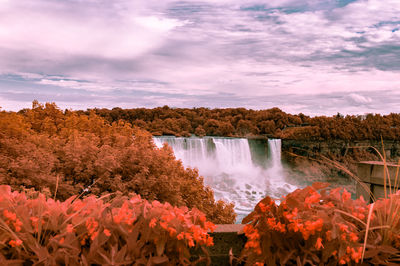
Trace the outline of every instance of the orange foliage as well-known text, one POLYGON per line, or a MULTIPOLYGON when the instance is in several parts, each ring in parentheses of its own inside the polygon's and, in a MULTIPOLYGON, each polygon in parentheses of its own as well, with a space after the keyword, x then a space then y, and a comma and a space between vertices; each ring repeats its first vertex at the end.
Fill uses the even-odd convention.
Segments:
MULTIPOLYGON (((93 196, 81 200, 75 195, 63 202, 54 200, 34 191, 29 191, 25 193, 13 192, 9 186, 0 186, 0 221, 1 225, 0 230, 0 264, 5 265, 132 265, 153 265, 157 264, 168 265, 192 265, 197 263, 191 262, 189 248, 199 249, 213 245, 213 238, 206 232, 213 231, 215 226, 205 218, 204 214, 195 208, 191 210, 185 207, 173 207, 168 203, 162 204, 156 201, 151 202, 144 200, 139 196, 133 194, 128 197, 119 195, 110 200, 103 199, 93 196), (18 229, 12 226, 18 221, 18 229)), ((203 250, 204 256, 209 255, 203 250)))
POLYGON ((365 116, 357 116, 351 115, 343 116, 339 113, 333 117, 319 116, 311 118, 301 113, 297 115, 288 114, 277 108, 256 111, 242 108, 211 109, 205 108, 171 108, 165 106, 161 108, 147 109, 142 108, 134 109, 127 109, 115 108, 111 110, 105 109, 94 109, 95 112, 110 122, 114 122, 123 119, 149 131, 154 135, 167 135, 186 136, 193 134, 200 136, 206 135, 223 136, 235 136, 240 137, 250 135, 264 135, 286 139, 305 140, 328 140, 339 139, 348 141, 361 140, 380 140, 381 135, 385 140, 396 140, 400 134, 400 114, 390 114, 385 116, 369 114, 365 116), (201 129, 205 130, 204 134, 201 129))
MULTIPOLYGON (((15 190, 23 186, 53 193, 57 190, 57 199, 68 199, 71 195, 83 193, 99 195, 119 191, 125 194, 133 192, 141 195, 147 199, 170 203, 176 206, 196 207, 207 214, 208 218, 217 223, 232 223, 235 218, 232 206, 221 201, 215 202, 212 190, 204 186, 203 181, 196 170, 184 168, 181 162, 176 160, 171 149, 166 146, 160 149, 156 148, 150 134, 123 121, 116 121, 110 124, 92 111, 87 115, 80 112, 62 111, 53 103, 44 105, 34 102, 32 109, 22 110, 19 114, 6 112, 0 112, 0 184, 11 185, 15 190)), ((183 119, 181 124, 186 124, 183 119)))
MULTIPOLYGON (((258 203, 253 212, 243 219, 243 223, 245 223, 244 232, 248 240, 243 251, 242 258, 249 265, 261 264, 270 265, 338 265, 342 264, 353 265, 361 262, 362 252, 367 222, 368 209, 370 208, 363 199, 352 200, 349 193, 345 189, 341 192, 342 188, 329 189, 327 184, 315 182, 312 186, 297 190, 282 198, 279 207, 271 198, 267 197, 258 203)), ((400 192, 395 195, 391 195, 389 199, 382 199, 377 201, 374 209, 364 258, 368 265, 384 265, 398 261, 398 255, 400 251, 400 223, 398 217, 398 212, 400 205, 400 192), (388 226, 384 221, 389 217, 392 221, 388 226), (390 213, 389 209, 398 210, 390 213)))

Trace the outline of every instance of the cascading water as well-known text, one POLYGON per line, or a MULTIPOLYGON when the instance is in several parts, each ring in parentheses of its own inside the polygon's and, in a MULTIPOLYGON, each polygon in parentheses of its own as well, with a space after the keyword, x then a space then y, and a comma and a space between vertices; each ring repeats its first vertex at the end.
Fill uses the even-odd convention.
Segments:
POLYGON ((284 169, 281 162, 281 139, 268 139, 268 150, 270 155, 269 158, 269 166, 267 170, 267 178, 266 180, 268 184, 267 195, 268 195, 274 198, 279 198, 283 195, 296 189, 297 187, 290 184, 286 182, 285 177, 284 169))
POLYGON ((154 137, 154 141, 157 147, 162 147, 163 143, 168 143, 172 148, 177 159, 180 159, 185 167, 197 168, 199 172, 204 178, 206 185, 209 185, 214 191, 216 199, 223 199, 227 201, 235 203, 235 210, 238 215, 238 222, 253 209, 256 203, 267 195, 277 199, 297 188, 287 183, 285 180, 284 170, 281 163, 281 143, 279 139, 268 140, 269 160, 266 155, 261 165, 254 162, 248 139, 243 138, 197 137, 186 138, 164 137, 154 137))

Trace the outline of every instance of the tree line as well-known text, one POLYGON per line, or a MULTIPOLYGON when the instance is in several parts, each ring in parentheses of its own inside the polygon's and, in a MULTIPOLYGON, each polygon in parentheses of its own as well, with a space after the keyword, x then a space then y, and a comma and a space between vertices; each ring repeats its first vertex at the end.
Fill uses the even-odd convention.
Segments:
POLYGON ((326 116, 311 117, 301 113, 295 115, 286 113, 278 108, 274 108, 263 110, 255 110, 240 108, 211 109, 207 108, 171 108, 166 106, 150 109, 145 108, 123 109, 119 108, 107 109, 96 109, 78 112, 87 114, 94 112, 111 123, 123 120, 148 131, 153 135, 198 136, 219 136, 232 137, 263 136, 286 139, 303 140, 344 140, 348 141, 361 140, 378 140, 382 138, 386 140, 398 140, 400 135, 400 114, 392 113, 388 115, 373 114, 359 115, 345 115, 338 114, 330 117, 326 116))

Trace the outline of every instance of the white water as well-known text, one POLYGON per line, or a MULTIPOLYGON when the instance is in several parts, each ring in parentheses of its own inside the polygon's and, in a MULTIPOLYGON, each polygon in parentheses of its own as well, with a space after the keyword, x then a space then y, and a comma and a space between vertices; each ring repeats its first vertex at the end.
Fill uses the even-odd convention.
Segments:
POLYGON ((251 152, 248 140, 244 138, 226 138, 210 137, 196 138, 154 137, 154 141, 157 147, 161 148, 166 141, 172 148, 176 157, 181 160, 185 167, 198 168, 200 175, 204 176, 206 185, 209 185, 214 191, 216 199, 223 199, 227 201, 235 203, 235 210, 238 215, 238 221, 252 211, 257 202, 267 195, 274 198, 278 198, 291 192, 298 187, 287 183, 284 169, 281 163, 281 141, 277 139, 268 140, 269 158, 265 157, 263 165, 256 165, 253 161, 251 152))

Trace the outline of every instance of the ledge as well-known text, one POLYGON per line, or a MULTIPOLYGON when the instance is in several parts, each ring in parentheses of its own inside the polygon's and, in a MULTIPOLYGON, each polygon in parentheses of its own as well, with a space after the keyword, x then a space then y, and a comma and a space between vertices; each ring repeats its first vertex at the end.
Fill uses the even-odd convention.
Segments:
POLYGON ((370 195, 370 191, 376 199, 385 197, 385 184, 387 189, 386 193, 391 189, 396 189, 397 191, 398 187, 394 188, 394 184, 396 184, 396 179, 398 172, 400 166, 396 164, 392 163, 384 163, 381 161, 362 161, 358 163, 357 171, 357 175, 360 179, 363 184, 363 186, 357 182, 356 187, 356 198, 363 196, 366 201, 372 202, 372 198, 370 195), (384 167, 387 166, 387 169, 384 167))
MULTIPOLYGON (((209 253, 211 261, 211 265, 219 266, 242 265, 235 260, 240 257, 241 252, 247 240, 244 234, 241 232, 244 226, 245 225, 239 224, 218 224, 214 232, 208 234, 213 237, 214 242, 214 246, 206 248, 209 253)), ((197 252, 192 252, 192 258, 194 259, 198 258, 197 252)))
POLYGON ((214 233, 237 233, 241 231, 243 229, 244 225, 242 224, 218 224, 217 223, 216 228, 214 231, 214 233))

